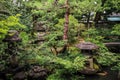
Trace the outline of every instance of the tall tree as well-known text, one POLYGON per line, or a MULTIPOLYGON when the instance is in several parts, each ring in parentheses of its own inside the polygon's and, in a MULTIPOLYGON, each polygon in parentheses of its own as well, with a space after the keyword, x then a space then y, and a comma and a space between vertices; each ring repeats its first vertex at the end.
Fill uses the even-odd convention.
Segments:
POLYGON ((94 19, 96 25, 100 19, 101 21, 101 17, 103 13, 104 11, 105 13, 104 14, 108 15, 112 13, 112 12, 116 12, 116 13, 120 12, 120 5, 119 7, 120 1, 118 0, 99 0, 101 4, 100 7, 101 5, 101 9, 97 11, 94 19))
MULTIPOLYGON (((96 27, 97 25, 99 20, 101 20, 101 15, 103 12, 103 10, 98 10, 97 12, 96 10, 95 19, 94 17, 95 25, 96 27)), ((104 7, 105 3, 107 0, 101 0, 101 6, 100 4, 101 8, 104 7)))
POLYGON ((100 8, 101 3, 100 2, 99 0, 98 1, 96 0, 83 0, 82 2, 81 0, 80 6, 80 10, 81 10, 83 15, 85 16, 87 22, 87 26, 89 29, 89 23, 92 18, 91 16, 93 16, 95 12, 99 10, 100 8))

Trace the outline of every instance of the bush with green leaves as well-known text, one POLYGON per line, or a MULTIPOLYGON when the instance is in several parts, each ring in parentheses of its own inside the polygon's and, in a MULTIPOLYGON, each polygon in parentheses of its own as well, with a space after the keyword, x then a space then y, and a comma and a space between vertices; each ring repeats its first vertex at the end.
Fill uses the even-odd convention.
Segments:
POLYGON ((76 73, 83 69, 85 66, 85 62, 87 58, 81 54, 79 50, 77 48, 73 47, 69 48, 68 52, 64 54, 60 54, 53 59, 54 69, 53 73, 49 76, 48 76, 47 80, 56 80, 54 79, 61 80, 69 80, 67 79, 72 80, 79 80, 83 79, 83 76, 77 75, 76 73))
POLYGON ((89 28, 89 29, 82 33, 85 38, 85 40, 90 41, 96 43, 100 43, 98 42, 102 41, 103 37, 101 36, 100 35, 96 28, 89 28))
POLYGON ((116 54, 117 60, 116 58, 116 63, 115 61, 113 68, 112 66, 112 70, 120 70, 120 54, 116 54))
POLYGON ((52 75, 48 76, 47 80, 84 80, 84 76, 76 75, 74 73, 66 71, 67 70, 61 69, 56 69, 56 70, 52 75))
POLYGON ((97 53, 99 54, 95 57, 96 58, 98 63, 102 65, 109 66, 116 62, 117 58, 114 53, 109 52, 107 48, 104 44, 104 42, 103 44, 104 39, 100 34, 96 28, 91 28, 86 31, 82 33, 84 34, 82 35, 86 36, 85 39, 87 41, 89 41, 96 44, 99 48, 97 53))
POLYGON ((22 40, 22 45, 24 45, 24 46, 28 44, 30 41, 29 35, 31 34, 27 34, 24 30, 23 32, 20 32, 19 36, 22 40))
MULTIPOLYGON (((78 72, 84 68, 84 64, 85 64, 86 57, 82 56, 75 48, 72 48, 68 53, 62 54, 62 53, 58 55, 57 56, 52 53, 51 52, 49 48, 45 45, 40 49, 41 48, 36 45, 35 46, 31 45, 32 46, 28 45, 31 47, 27 47, 26 46, 25 51, 21 51, 19 55, 21 58, 21 64, 26 64, 30 65, 35 64, 40 65, 48 69, 51 73, 48 77, 47 80, 56 80, 54 79, 61 80, 67 80, 68 77, 65 76, 69 76, 70 80, 74 80, 75 77, 75 80, 80 80, 81 78, 82 77, 75 74, 78 70, 78 72)), ((47 43, 42 43, 45 44, 47 43)))
POLYGON ((117 57, 114 53, 106 52, 104 53, 100 53, 98 57, 96 58, 99 64, 106 66, 109 66, 117 62, 117 57))
POLYGON ((104 38, 104 37, 100 35, 99 31, 95 28, 91 28, 89 29, 82 33, 82 34, 85 38, 85 41, 91 42, 96 44, 99 48, 100 53, 101 52, 105 52, 109 50, 105 47, 105 46, 103 42, 104 38))
POLYGON ((7 19, 3 20, 0 21, 0 40, 4 39, 5 35, 7 34, 9 30, 21 30, 25 28, 26 27, 19 22, 19 18, 17 18, 21 15, 17 14, 16 16, 9 16, 7 19))
POLYGON ((77 71, 78 70, 82 70, 80 69, 84 68, 84 62, 86 59, 87 58, 83 56, 79 53, 77 52, 62 54, 62 53, 57 56, 52 54, 49 48, 44 46, 44 47, 40 49, 40 48, 37 47, 37 45, 35 46, 32 45, 25 49, 26 51, 25 50, 26 53, 21 52, 23 53, 19 55, 21 55, 22 58, 22 54, 30 54, 25 57, 23 57, 27 60, 28 59, 32 59, 36 60, 36 62, 42 65, 47 64, 45 63, 49 64, 54 63, 54 65, 59 65, 58 69, 59 68, 61 68, 66 69, 72 71, 72 69, 77 71))
MULTIPOLYGON (((5 37, 7 35, 11 36, 15 34, 13 33, 14 34, 10 34, 12 33, 8 34, 8 31, 13 30, 17 30, 18 32, 21 31, 26 28, 26 26, 20 23, 19 18, 20 15, 18 14, 14 16, 9 16, 9 17, 0 21, 0 45, 1 43, 0 48, 0 57, 1 55, 0 62, 1 67, 0 65, 1 68, 0 71, 2 69, 3 70, 7 68, 5 67, 9 67, 5 64, 7 64, 11 61, 9 60, 11 56, 11 55, 6 52, 7 47, 8 49, 8 44, 2 41, 5 37)), ((17 45, 16 42, 15 44, 17 45)))
POLYGON ((112 67, 112 70, 120 70, 120 60, 116 65, 112 67))
MULTIPOLYGON (((63 41, 63 37, 64 23, 65 20, 62 18, 63 19, 59 19, 58 23, 51 27, 50 28, 48 33, 45 37, 47 42, 49 41, 48 45, 49 47, 53 47, 55 49, 62 47, 64 47, 64 46, 66 43, 66 41, 63 41)), ((70 43, 74 43, 77 39, 77 34, 79 25, 78 20, 73 17, 75 16, 70 15, 69 18, 70 22, 69 20, 69 24, 68 39, 69 44, 70 43)))
POLYGON ((111 33, 115 35, 119 35, 120 37, 120 24, 116 24, 115 26, 114 24, 113 31, 111 33))
POLYGON ((58 66, 54 68, 54 70, 53 74, 52 74, 49 76, 48 76, 47 80, 56 80, 54 79, 61 80, 69 80, 67 79, 72 80, 81 80, 83 77, 76 74, 78 72, 84 68, 84 66, 86 58, 81 56, 77 56, 73 59, 74 58, 69 58, 69 56, 67 56, 68 58, 67 59, 58 57, 56 59, 55 57, 54 64, 58 66))

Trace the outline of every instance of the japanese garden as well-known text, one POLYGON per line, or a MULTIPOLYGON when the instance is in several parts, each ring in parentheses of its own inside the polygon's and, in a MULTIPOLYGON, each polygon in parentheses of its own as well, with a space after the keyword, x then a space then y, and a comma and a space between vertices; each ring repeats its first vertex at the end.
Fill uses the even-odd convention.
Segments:
POLYGON ((120 80, 120 0, 0 0, 0 80, 120 80))

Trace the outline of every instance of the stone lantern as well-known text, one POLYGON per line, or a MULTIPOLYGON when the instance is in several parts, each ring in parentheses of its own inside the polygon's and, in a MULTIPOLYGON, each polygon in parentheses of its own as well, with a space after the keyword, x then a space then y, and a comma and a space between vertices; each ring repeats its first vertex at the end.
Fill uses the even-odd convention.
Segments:
POLYGON ((91 57, 95 54, 94 52, 98 49, 98 45, 97 47, 94 43, 88 42, 85 42, 81 43, 75 46, 78 47, 80 49, 84 56, 85 55, 91 57))
POLYGON ((86 67, 82 72, 81 70, 82 73, 89 74, 95 73, 96 71, 94 68, 94 58, 93 57, 96 53, 97 48, 98 50, 98 45, 97 47, 94 43, 88 42, 82 42, 84 43, 77 44, 76 47, 80 49, 82 54, 85 56, 87 56, 88 59, 87 59, 85 67, 86 67))
POLYGON ((19 38, 19 34, 18 31, 14 30, 10 30, 9 32, 8 30, 8 33, 3 41, 3 42, 7 42, 8 44, 8 48, 6 49, 6 53, 7 53, 11 55, 10 60, 11 67, 12 66, 16 66, 17 64, 16 53, 17 55, 17 43, 21 41, 21 38, 19 38))
POLYGON ((37 38, 34 43, 41 44, 45 41, 45 38, 44 38, 46 34, 46 26, 43 26, 45 25, 41 22, 36 22, 36 26, 35 24, 34 29, 37 33, 37 38))

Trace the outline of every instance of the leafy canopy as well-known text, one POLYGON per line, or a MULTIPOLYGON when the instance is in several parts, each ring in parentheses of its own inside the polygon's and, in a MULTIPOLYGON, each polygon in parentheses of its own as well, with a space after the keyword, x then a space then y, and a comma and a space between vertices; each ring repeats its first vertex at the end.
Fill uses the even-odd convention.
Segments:
POLYGON ((3 20, 0 21, 0 39, 3 39, 9 30, 14 30, 12 29, 16 30, 19 30, 24 28, 27 27, 23 25, 19 22, 19 18, 17 18, 21 15, 17 14, 16 16, 9 16, 7 19, 3 20))

